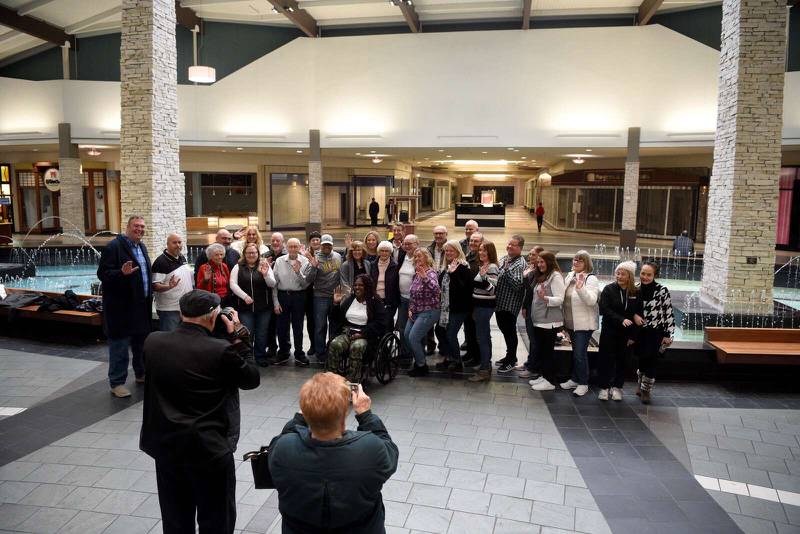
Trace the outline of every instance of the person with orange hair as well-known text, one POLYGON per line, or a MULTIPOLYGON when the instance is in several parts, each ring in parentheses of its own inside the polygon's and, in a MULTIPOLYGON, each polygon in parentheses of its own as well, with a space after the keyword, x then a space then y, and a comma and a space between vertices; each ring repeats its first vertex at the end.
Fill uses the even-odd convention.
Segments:
POLYGON ((281 435, 274 437, 270 445, 269 468, 278 495, 283 534, 330 532, 346 532, 350 534, 385 533, 385 515, 381 492, 383 485, 397 469, 399 452, 381 420, 370 411, 371 401, 360 385, 351 387, 342 376, 329 372, 315 374, 300 389, 300 411, 286 424, 281 435), (351 402, 359 425, 356 431, 346 429, 345 422, 351 402))

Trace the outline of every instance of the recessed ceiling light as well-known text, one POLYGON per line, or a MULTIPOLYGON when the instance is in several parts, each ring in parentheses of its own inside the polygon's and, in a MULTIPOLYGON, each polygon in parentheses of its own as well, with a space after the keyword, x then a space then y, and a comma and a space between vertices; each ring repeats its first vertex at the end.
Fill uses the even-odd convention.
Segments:
POLYGON ((528 159, 524 156, 521 156, 521 159, 526 160, 524 159, 528 159))
POLYGON ((576 158, 571 161, 576 164, 583 164, 585 160, 581 158, 576 158))
POLYGON ((488 154, 488 151, 482 151, 482 154, 488 154))
POLYGON ((452 155, 446 155, 447 158, 452 158, 452 155))
POLYGON ((36 152, 40 149, 37 148, 33 148, 32 151, 36 152))
POLYGON ((442 153, 445 151, 443 149, 439 149, 438 152, 442 153))
POLYGON ((374 164, 378 164, 381 163, 383 161, 382 159, 378 157, 375 157, 371 159, 374 164))
POLYGON ((303 150, 296 150, 296 153, 301 154, 303 153, 303 150))
POLYGON ((374 153, 372 154, 376 153, 376 150, 371 150, 370 153, 374 153))
POLYGON ((587 152, 592 152, 592 149, 588 148, 584 150, 587 152))
POLYGON ((359 153, 355 153, 355 155, 360 156, 361 155, 360 151, 359 153))
POLYGON ((516 149, 513 147, 508 147, 507 150, 512 151, 516 149))
POLYGON ((245 149, 241 147, 237 147, 236 150, 238 151, 242 151, 245 149))

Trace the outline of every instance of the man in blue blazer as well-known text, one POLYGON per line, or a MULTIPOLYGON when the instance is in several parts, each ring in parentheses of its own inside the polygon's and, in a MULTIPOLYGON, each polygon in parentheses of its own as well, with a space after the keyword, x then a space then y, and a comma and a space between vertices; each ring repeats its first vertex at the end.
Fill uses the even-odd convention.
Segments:
POLYGON ((128 397, 132 394, 125 386, 129 361, 129 349, 132 354, 132 363, 138 385, 145 382, 145 370, 142 356, 144 341, 151 330, 152 310, 151 264, 143 240, 146 225, 142 216, 134 215, 129 218, 125 232, 108 243, 102 251, 97 275, 102 284, 104 329, 109 343, 109 380, 112 394, 117 397, 128 397))

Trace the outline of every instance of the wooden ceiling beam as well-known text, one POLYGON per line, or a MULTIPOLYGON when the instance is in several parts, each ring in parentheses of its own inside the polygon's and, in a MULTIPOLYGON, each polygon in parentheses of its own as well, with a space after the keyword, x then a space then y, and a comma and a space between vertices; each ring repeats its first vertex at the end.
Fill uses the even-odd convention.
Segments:
POLYGON ((4 6, 0 5, 0 25, 6 26, 13 29, 51 43, 61 46, 68 42, 73 48, 75 44, 75 37, 66 33, 63 29, 29 16, 21 16, 15 11, 4 6))
POLYGON ((637 25, 644 25, 648 24, 650 20, 656 13, 663 3, 664 0, 643 0, 638 9, 637 20, 637 25))
POLYGON ((526 30, 530 29, 530 20, 532 4, 532 0, 523 0, 523 16, 522 29, 526 30))
POLYGON ((273 10, 284 15, 297 27, 309 37, 319 37, 319 30, 317 22, 308 12, 300 8, 296 0, 266 0, 273 6, 273 10))
POLYGON ((195 28, 195 26, 200 26, 202 20, 193 9, 182 6, 179 0, 175 0, 176 22, 177 24, 191 30, 195 28))

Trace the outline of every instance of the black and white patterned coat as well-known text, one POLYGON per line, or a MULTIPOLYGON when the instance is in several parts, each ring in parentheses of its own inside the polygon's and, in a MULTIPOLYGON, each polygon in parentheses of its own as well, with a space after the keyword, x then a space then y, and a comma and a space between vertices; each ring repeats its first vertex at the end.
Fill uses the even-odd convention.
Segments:
POLYGON ((671 297, 668 288, 655 282, 656 286, 653 298, 643 303, 643 318, 645 322, 645 326, 665 333, 667 337, 674 338, 675 326, 671 297))

